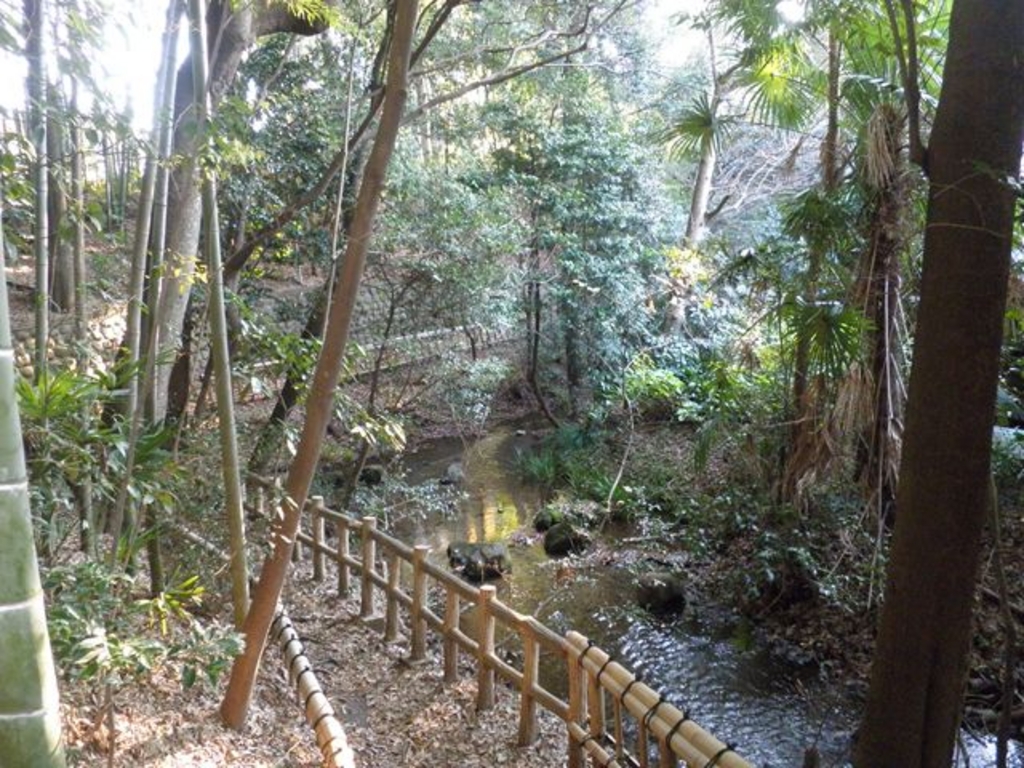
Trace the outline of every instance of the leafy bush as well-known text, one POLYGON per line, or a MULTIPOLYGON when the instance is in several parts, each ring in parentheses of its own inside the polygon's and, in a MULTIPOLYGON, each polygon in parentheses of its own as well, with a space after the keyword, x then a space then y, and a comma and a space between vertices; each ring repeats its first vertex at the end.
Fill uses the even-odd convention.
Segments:
POLYGON ((134 578, 95 562, 52 568, 45 576, 45 586, 49 594, 48 623, 52 646, 59 666, 67 677, 98 682, 101 686, 115 689, 149 674, 163 666, 176 664, 183 687, 189 687, 202 678, 213 685, 241 649, 242 637, 233 631, 214 623, 205 626, 193 618, 189 611, 200 605, 204 591, 196 577, 188 578, 176 587, 150 599, 133 597, 134 578))
MULTIPOLYGON (((103 505, 114 503, 125 481, 129 425, 116 414, 132 369, 125 367, 107 373, 89 374, 69 369, 44 375, 34 382, 19 378, 16 385, 29 476, 33 510, 41 529, 43 552, 53 552, 70 532, 73 507, 80 503, 79 493, 86 485, 90 488, 95 506, 102 511, 103 505)), ((164 447, 168 442, 168 431, 155 428, 140 435, 127 491, 133 502, 166 508, 174 501, 173 488, 178 471, 164 447)), ((86 533, 95 533, 96 520, 82 520, 86 533)))

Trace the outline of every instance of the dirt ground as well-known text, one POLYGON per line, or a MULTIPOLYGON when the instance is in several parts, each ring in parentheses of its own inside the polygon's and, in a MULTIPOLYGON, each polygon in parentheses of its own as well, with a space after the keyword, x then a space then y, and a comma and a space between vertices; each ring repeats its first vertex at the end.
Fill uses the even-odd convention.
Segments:
MULTIPOLYGON (((344 728, 359 768, 388 766, 474 768, 489 766, 549 768, 565 764, 565 727, 551 714, 541 711, 539 741, 526 748, 517 747, 518 695, 499 684, 494 708, 481 713, 476 711, 476 683, 470 666, 465 666, 458 684, 444 686, 437 645, 428 645, 428 662, 414 665, 407 662, 408 650, 402 637, 395 643, 384 643, 380 629, 360 621, 358 600, 340 600, 331 588, 311 582, 306 568, 300 565, 290 584, 287 608, 320 682, 344 728)), ((253 768, 305 768, 322 765, 312 729, 306 725, 277 647, 267 647, 248 723, 240 734, 222 727, 216 714, 221 690, 182 690, 178 681, 163 673, 116 695, 116 737, 114 765, 144 768, 212 768, 216 766, 247 766, 253 768)), ((107 765, 111 734, 105 722, 99 722, 99 696, 76 686, 62 690, 65 734, 72 766, 107 765)))

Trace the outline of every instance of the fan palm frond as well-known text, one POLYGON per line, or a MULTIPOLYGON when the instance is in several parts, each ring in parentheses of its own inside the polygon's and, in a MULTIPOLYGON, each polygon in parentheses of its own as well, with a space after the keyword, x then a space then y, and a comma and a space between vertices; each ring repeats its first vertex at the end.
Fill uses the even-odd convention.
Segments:
POLYGON ((737 123, 736 116, 719 114, 719 105, 706 94, 700 94, 679 115, 670 127, 663 132, 662 140, 667 146, 669 156, 674 159, 703 152, 710 147, 717 153, 721 151, 722 144, 732 131, 737 123))
POLYGON ((751 66, 742 69, 739 83, 746 89, 746 107, 751 119, 777 128, 796 129, 805 124, 818 107, 824 88, 823 73, 809 62, 804 47, 792 40, 779 40, 766 47, 754 52, 751 66))
POLYGON ((780 309, 786 334, 790 339, 803 338, 808 340, 808 353, 809 369, 813 374, 822 376, 826 381, 837 382, 845 376, 851 366, 861 355, 864 335, 868 322, 856 308, 844 307, 841 302, 818 301, 806 301, 797 295, 783 303, 780 309))

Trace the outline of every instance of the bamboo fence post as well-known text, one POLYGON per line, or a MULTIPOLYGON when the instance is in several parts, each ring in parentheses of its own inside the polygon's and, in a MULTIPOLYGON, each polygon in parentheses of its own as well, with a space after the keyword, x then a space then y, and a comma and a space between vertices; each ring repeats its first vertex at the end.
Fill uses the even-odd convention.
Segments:
POLYGON ((400 587, 401 561, 397 552, 391 551, 388 563, 388 578, 385 629, 384 639, 388 642, 394 641, 398 635, 398 625, 399 611, 398 594, 400 587))
POLYGON ((671 747, 668 743, 666 739, 659 739, 659 768, 678 768, 678 760, 671 747))
POLYGON ((478 683, 477 710, 485 710, 491 708, 494 703, 494 693, 495 673, 490 661, 495 651, 495 619, 490 607, 491 602, 496 594, 496 586, 487 584, 480 587, 478 591, 478 683))
MULTIPOLYGON (((301 525, 296 530, 296 534, 292 551, 292 562, 297 564, 302 562, 303 556, 303 545, 298 536, 302 532, 301 525)), ((276 519, 280 520, 284 514, 283 510, 284 498, 275 504, 278 510, 276 519)))
POLYGON ((568 712, 566 721, 568 740, 568 768, 583 768, 583 752, 582 748, 573 735, 572 725, 582 722, 582 710, 581 666, 579 662, 579 650, 571 646, 566 657, 568 684, 568 712))
POLYGON ((615 740, 615 752, 616 760, 620 762, 622 761, 624 749, 625 749, 624 742, 623 717, 622 712, 623 709, 621 701, 618 697, 613 697, 614 738, 615 740))
POLYGON ((456 682, 458 675, 458 644, 454 636, 460 625, 460 595, 453 589, 446 586, 446 601, 443 631, 444 683, 449 684, 456 682))
POLYGON ((603 735, 605 730, 605 716, 604 697, 600 682, 599 675, 595 675, 585 670, 587 685, 586 708, 587 708, 590 734, 596 739, 600 739, 603 735))
POLYGON ((638 718, 637 752, 639 757, 640 768, 649 768, 649 759, 648 755, 649 751, 648 728, 644 718, 638 718))
POLYGON ((361 600, 360 617, 365 620, 370 619, 373 615, 373 582, 372 575, 375 569, 376 550, 374 534, 377 526, 377 518, 370 516, 362 518, 361 537, 362 560, 361 583, 361 600))
POLYGON ((315 582, 322 582, 324 575, 324 561, 325 523, 323 515, 325 505, 323 496, 318 495, 311 497, 311 516, 313 540, 312 552, 313 568, 313 577, 315 582))
POLYGON ((426 639, 427 625, 423 614, 426 607, 427 591, 426 571, 424 567, 430 547, 426 545, 416 545, 413 549, 413 597, 411 611, 412 636, 410 653, 411 661, 415 662, 422 661, 426 656, 426 639))
POLYGON ((347 598, 350 592, 350 572, 348 562, 350 555, 350 532, 347 516, 342 516, 340 520, 336 521, 338 535, 337 556, 338 584, 338 592, 340 597, 347 598))
POLYGON ((520 629, 524 652, 522 685, 520 695, 520 704, 518 745, 522 747, 530 745, 537 739, 538 733, 536 702, 534 695, 534 688, 538 685, 539 665, 539 646, 531 626, 527 620, 520 629))

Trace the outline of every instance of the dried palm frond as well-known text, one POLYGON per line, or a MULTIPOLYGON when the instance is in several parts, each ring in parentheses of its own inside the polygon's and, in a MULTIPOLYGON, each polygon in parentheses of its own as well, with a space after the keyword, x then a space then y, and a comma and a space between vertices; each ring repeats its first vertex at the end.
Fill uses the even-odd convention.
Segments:
POLYGON ((832 417, 836 430, 842 434, 855 434, 869 425, 874 413, 874 404, 875 384, 874 377, 870 369, 864 362, 860 361, 852 365, 839 385, 832 417))
POLYGON ((903 131, 904 116, 902 110, 892 103, 884 102, 879 104, 869 119, 866 128, 865 172, 867 183, 875 189, 883 188, 891 182, 899 167, 900 141, 903 131))

